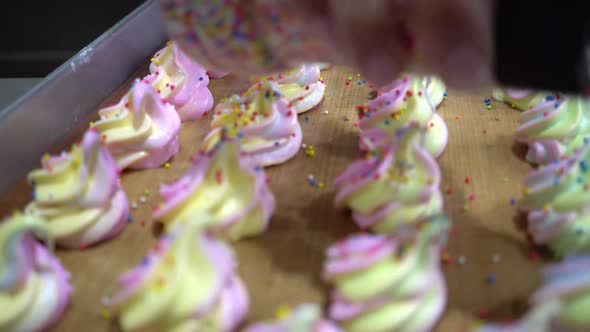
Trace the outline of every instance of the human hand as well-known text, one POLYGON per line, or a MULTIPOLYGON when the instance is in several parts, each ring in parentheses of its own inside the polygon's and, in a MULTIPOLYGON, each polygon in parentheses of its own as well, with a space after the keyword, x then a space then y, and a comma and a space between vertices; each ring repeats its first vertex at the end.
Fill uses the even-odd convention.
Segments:
POLYGON ((492 0, 325 0, 306 0, 301 2, 305 11, 314 16, 320 15, 327 20, 338 45, 343 49, 352 65, 358 66, 369 78, 379 84, 386 84, 406 70, 411 70, 441 76, 449 85, 461 88, 482 86, 492 83, 492 37, 493 5, 492 0))
POLYGON ((493 0, 263 0, 162 0, 172 38, 178 41, 182 48, 208 68, 221 69, 247 75, 284 69, 293 63, 325 61, 358 67, 370 79, 380 85, 389 83, 407 71, 441 76, 449 85, 460 88, 476 87, 491 83, 493 0))

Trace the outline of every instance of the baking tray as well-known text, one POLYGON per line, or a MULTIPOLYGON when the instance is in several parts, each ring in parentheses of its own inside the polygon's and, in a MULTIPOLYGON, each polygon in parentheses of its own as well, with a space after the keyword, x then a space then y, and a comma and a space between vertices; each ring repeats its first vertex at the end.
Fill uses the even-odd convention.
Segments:
POLYGON ((166 39, 166 33, 161 14, 158 0, 149 0, 54 71, 27 93, 0 112, 0 153, 3 157, 0 166, 0 192, 6 192, 27 172, 38 163, 38 156, 58 144, 91 112, 137 69, 137 65, 151 52, 156 50, 166 39))
MULTIPOLYGON (((520 180, 531 170, 522 157, 524 149, 514 144, 513 131, 518 123, 518 113, 501 104, 494 103, 492 110, 486 110, 483 99, 489 96, 489 91, 465 93, 450 90, 449 97, 438 110, 449 126, 450 142, 439 162, 442 172, 445 209, 455 224, 446 254, 450 262, 443 267, 449 289, 449 304, 436 332, 462 332, 479 317, 502 321, 516 317, 527 309, 527 297, 538 285, 537 270, 545 260, 544 255, 532 261, 529 254, 534 251, 520 227, 523 220, 509 200, 520 192, 520 180), (485 281, 491 274, 496 278, 494 284, 485 281)), ((348 213, 331 208, 335 193, 332 181, 358 153, 358 128, 354 126, 357 105, 364 103, 376 92, 356 72, 343 68, 333 68, 323 73, 328 86, 324 101, 315 109, 300 116, 305 144, 315 146, 315 158, 308 157, 302 152, 285 164, 267 169, 271 188, 277 199, 277 208, 267 232, 256 238, 241 241, 233 246, 239 261, 239 271, 250 293, 251 305, 248 322, 273 318, 278 306, 314 302, 325 306, 329 289, 320 279, 324 251, 331 244, 356 230, 348 213), (309 186, 308 175, 325 184, 323 188, 309 186)), ((25 174, 38 165, 40 156, 47 151, 55 153, 77 139, 90 121, 96 119, 96 110, 119 100, 127 91, 132 80, 147 74, 150 56, 165 40, 156 1, 149 1, 87 48, 61 67, 36 88, 0 114, 1 151, 10 158, 3 159, 0 203, 0 216, 23 207, 30 200, 30 189, 23 180, 25 174)), ((187 170, 203 136, 207 131, 209 119, 183 124, 179 135, 181 149, 168 168, 124 173, 120 181, 130 201, 138 203, 138 208, 131 211, 132 220, 118 237, 106 243, 81 251, 56 251, 57 256, 71 273, 74 290, 69 308, 54 331, 72 331, 105 332, 118 331, 112 315, 101 306, 101 298, 115 293, 117 276, 139 262, 156 241, 158 227, 151 220, 152 209, 161 202, 157 192, 160 184, 173 181, 187 170)), ((211 80, 210 87, 216 101, 233 93, 243 92, 250 84, 232 75, 220 80, 211 80)))

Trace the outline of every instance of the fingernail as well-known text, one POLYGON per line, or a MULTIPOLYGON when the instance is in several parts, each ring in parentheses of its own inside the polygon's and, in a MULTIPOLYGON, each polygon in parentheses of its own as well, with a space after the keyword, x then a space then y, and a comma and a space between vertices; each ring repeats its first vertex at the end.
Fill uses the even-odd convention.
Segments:
POLYGON ((364 69, 365 73, 372 82, 378 85, 384 85, 390 83, 396 79, 396 72, 394 63, 392 62, 395 60, 387 56, 381 54, 377 54, 368 57, 364 65, 364 69))
POLYGON ((476 88, 485 86, 491 83, 491 75, 488 67, 481 52, 469 47, 460 47, 449 53, 449 56, 447 60, 447 78, 450 84, 460 88, 476 88))

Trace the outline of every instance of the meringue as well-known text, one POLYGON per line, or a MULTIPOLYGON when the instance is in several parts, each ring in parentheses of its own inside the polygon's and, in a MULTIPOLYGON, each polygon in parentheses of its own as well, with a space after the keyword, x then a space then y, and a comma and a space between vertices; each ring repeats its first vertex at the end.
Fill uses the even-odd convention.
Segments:
POLYGON ((329 317, 339 323, 346 332, 378 332, 385 331, 408 332, 430 332, 444 310, 446 299, 446 287, 439 265, 441 245, 444 240, 448 225, 446 218, 437 217, 426 223, 414 238, 397 237, 369 234, 354 235, 330 247, 327 251, 327 258, 323 273, 324 279, 334 285, 329 311, 329 317))
POLYGON ((146 169, 159 167, 179 152, 178 134, 180 127, 180 118, 171 104, 164 103, 153 88, 144 82, 136 81, 133 87, 121 100, 117 105, 102 109, 99 113, 101 120, 95 123, 93 127, 99 131, 103 140, 113 155, 119 169, 146 169))
MULTIPOLYGON (((175 43, 169 42, 167 46, 155 54, 149 68, 151 74, 143 78, 145 82, 152 85, 161 98, 174 105, 182 121, 186 121, 198 119, 206 116, 213 106, 213 96, 208 88, 209 78, 206 70, 199 64, 186 55, 175 43)), ((216 71, 215 74, 221 74, 216 71)))
POLYGON ((324 81, 320 76, 320 68, 318 64, 304 64, 297 68, 277 75, 266 77, 249 89, 255 89, 261 87, 265 81, 272 81, 277 82, 280 90, 284 97, 288 99, 295 111, 299 114, 309 111, 320 103, 323 99, 325 91, 326 85, 324 81))
POLYGON ((590 173, 588 169, 590 162, 590 145, 586 145, 571 157, 558 163, 553 163, 531 173, 523 180, 523 196, 520 202, 521 209, 528 212, 528 230, 537 244, 546 244, 559 256, 582 252, 590 253, 590 193, 587 188, 590 180, 590 173))
POLYGON ((515 134, 517 141, 528 145, 528 152, 526 156, 528 161, 537 164, 546 164, 560 158, 585 144, 590 138, 590 108, 587 100, 576 97, 562 97, 548 96, 536 106, 520 115, 521 125, 516 129, 515 134))
POLYGON ((443 81, 437 77, 429 76, 427 77, 423 77, 422 80, 431 102, 435 108, 439 107, 442 103, 444 101, 447 88, 443 81))
MULTIPOLYGON (((439 78, 434 76, 426 76, 411 74, 404 76, 407 77, 415 83, 420 83, 422 86, 421 92, 422 91, 426 92, 426 96, 434 108, 437 108, 444 101, 445 97, 446 90, 446 86, 443 81, 439 78)), ((402 80, 397 80, 387 85, 380 88, 378 92, 381 94, 387 93, 398 88, 403 81, 404 77, 402 77, 402 80)))
POLYGON ((62 266, 56 257, 34 239, 35 235, 51 240, 48 230, 43 222, 34 217, 18 214, 0 223, 0 309, 0 331, 21 332, 37 332, 46 331, 57 323, 68 305, 71 289, 69 282, 69 274, 62 266))
POLYGON ((590 308, 590 257, 586 256, 570 257, 562 263, 556 264, 544 269, 542 273, 544 281, 543 286, 530 297, 533 308, 526 316, 516 323, 487 325, 480 328, 476 332, 580 332, 590 330, 590 319, 588 315, 590 308))
POLYGON ((63 152, 55 157, 47 155, 41 159, 42 168, 31 172, 28 176, 28 180, 34 187, 33 200, 25 209, 26 214, 40 218, 46 225, 50 235, 60 246, 68 248, 83 248, 111 238, 119 234, 126 224, 129 212, 129 205, 126 195, 118 184, 118 175, 115 163, 106 146, 102 144, 99 133, 94 129, 90 129, 85 134, 80 143, 73 146, 70 152, 63 152))
MULTIPOLYGON (((435 111, 435 107, 422 77, 418 76, 407 76, 387 86, 388 91, 381 92, 379 96, 366 105, 358 108, 360 121, 361 135, 360 142, 362 150, 370 150, 379 149, 388 143, 388 137, 393 136, 398 129, 411 123, 416 123, 426 128, 426 148, 433 156, 437 157, 441 155, 445 148, 448 140, 448 129, 443 119, 435 111)), ((434 87, 438 92, 438 85, 432 85, 432 80, 429 86, 434 87)))
POLYGON ((538 92, 530 90, 516 89, 512 89, 508 88, 506 89, 495 89, 492 94, 492 98, 497 101, 505 103, 512 108, 518 110, 525 111, 530 109, 536 106, 541 102, 543 102, 546 96, 553 96, 553 94, 546 92, 538 92))
POLYGON ((202 331, 233 331, 244 318, 248 309, 248 296, 243 284, 236 272, 236 261, 230 248, 223 242, 203 232, 198 223, 188 223, 177 227, 168 234, 163 236, 154 250, 135 268, 120 278, 121 291, 113 297, 106 299, 104 304, 117 314, 119 323, 123 331, 195 332, 202 331))
POLYGON ((353 218, 357 225, 363 229, 370 228, 376 232, 388 234, 395 233, 401 226, 413 224, 425 218, 441 213, 443 200, 440 190, 441 172, 435 160, 423 145, 424 135, 423 130, 416 125, 412 125, 399 130, 389 145, 380 152, 354 162, 340 175, 335 179, 334 183, 338 191, 335 201, 335 206, 341 208, 347 206, 353 211, 353 218))
POLYGON ((289 106, 289 102, 283 97, 276 83, 266 82, 259 87, 242 96, 233 96, 227 102, 219 104, 215 107, 214 117, 211 123, 211 131, 204 139, 205 150, 211 150, 229 131, 231 136, 236 136, 241 139, 243 151, 251 156, 256 164, 263 166, 269 166, 283 163, 290 159, 299 151, 302 140, 302 131, 295 111, 289 106))
POLYGON ((201 153, 196 157, 190 170, 181 178, 173 184, 161 186, 160 193, 165 202, 155 212, 153 219, 163 221, 167 226, 179 223, 196 222, 209 222, 204 226, 232 240, 238 240, 244 237, 258 235, 265 230, 275 209, 275 201, 274 196, 267 186, 266 177, 263 169, 257 165, 246 155, 240 153, 240 145, 238 140, 222 139, 214 149, 206 153, 201 153), (202 220, 197 219, 201 214, 210 216, 202 220))
POLYGON ((244 332, 341 332, 342 330, 334 323, 328 320, 322 318, 319 306, 312 304, 305 304, 297 307, 290 316, 283 319, 275 323, 257 323, 245 329, 244 332))

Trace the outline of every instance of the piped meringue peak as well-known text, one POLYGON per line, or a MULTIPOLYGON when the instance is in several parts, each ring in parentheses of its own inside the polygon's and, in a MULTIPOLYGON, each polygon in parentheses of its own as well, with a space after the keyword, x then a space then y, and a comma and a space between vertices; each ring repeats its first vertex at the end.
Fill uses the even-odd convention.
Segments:
POLYGON ((69 274, 62 266, 58 260, 46 247, 35 241, 35 236, 45 239, 51 247, 52 241, 49 230, 44 222, 34 217, 18 213, 4 221, 0 222, 0 309, 0 330, 15 332, 40 332, 45 331, 56 324, 68 305, 71 288, 69 281, 69 274))
MULTIPOLYGON (((423 89, 422 90, 427 99, 434 108, 440 107, 446 96, 446 86, 444 82, 437 77, 433 76, 426 76, 414 74, 408 74, 403 76, 402 75, 402 80, 408 78, 413 81, 412 85, 417 84, 421 84, 423 89)), ((397 80, 387 85, 382 87, 377 91, 381 94, 387 93, 397 88, 400 84, 400 80, 397 80)))
POLYGON ((72 249, 82 249, 111 238, 119 234, 126 224, 129 212, 129 205, 126 195, 119 185, 117 167, 107 148, 102 142, 101 136, 96 129, 90 129, 84 135, 83 139, 77 144, 73 145, 69 152, 64 152, 56 156, 45 155, 41 160, 42 168, 31 172, 28 177, 29 182, 33 185, 33 200, 25 209, 25 213, 39 218, 45 223, 50 235, 60 246, 72 249))
POLYGON ((505 89, 494 89, 492 94, 492 98, 498 102, 502 102, 514 109, 522 111, 526 111, 534 107, 540 103, 544 101, 547 96, 555 96, 555 94, 547 92, 529 90, 523 89, 519 89, 507 88, 505 89))
POLYGON ((113 297, 106 299, 104 304, 116 312, 122 331, 168 331, 172 332, 189 331, 213 331, 228 332, 233 331, 244 318, 248 310, 248 295, 242 281, 236 273, 237 263, 231 250, 226 244, 203 231, 199 223, 189 223, 182 225, 178 225, 166 235, 162 237, 152 252, 142 260, 141 264, 120 278, 121 291, 113 297))
POLYGON ((267 76, 259 80, 250 90, 255 89, 261 86, 267 81, 272 81, 277 83, 280 91, 290 103, 294 110, 299 114, 309 111, 320 103, 323 99, 325 91, 326 85, 320 74, 320 66, 317 64, 304 64, 296 68, 283 73, 267 76))
POLYGON ((188 172, 173 184, 161 186, 160 193, 165 202, 154 212, 154 218, 163 222, 168 226, 179 223, 206 223, 202 226, 233 240, 262 233, 266 228, 275 209, 275 199, 267 184, 267 178, 262 167, 258 165, 245 153, 241 152, 239 139, 235 138, 223 137, 213 149, 207 152, 202 152, 194 158, 193 164, 188 172), (203 214, 209 217, 200 219, 203 214))
POLYGON ((185 54, 174 42, 168 42, 167 46, 156 53, 153 57, 149 69, 151 74, 143 78, 145 82, 152 85, 162 99, 174 105, 182 121, 188 121, 203 118, 212 109, 214 100, 209 88, 208 90, 209 79, 207 71, 198 63, 185 54))
POLYGON ((238 137, 242 144, 242 150, 253 158, 256 163, 264 167, 283 163, 290 159, 299 151, 302 140, 302 132, 296 113, 283 96, 275 82, 266 82, 256 89, 252 90, 241 96, 234 95, 226 102, 216 105, 214 113, 214 117, 211 123, 211 130, 204 140, 204 150, 211 150, 226 133, 233 137, 238 137))
POLYGON ((180 119, 173 106, 168 103, 164 103, 154 89, 143 81, 136 81, 130 90, 117 105, 105 108, 99 111, 100 120, 92 126, 101 133, 101 138, 107 146, 115 159, 119 169, 141 169, 158 168, 179 152, 178 137, 180 126, 180 119))
POLYGON ((515 130, 516 141, 528 145, 527 160, 532 163, 542 165, 550 163, 570 154, 576 149, 581 147, 590 140, 590 103, 583 98, 566 96, 546 96, 536 105, 520 115, 520 126, 515 130))
POLYGON ((339 323, 346 332, 362 331, 367 332, 395 331, 404 332, 425 332, 430 331, 444 311, 446 300, 446 287, 439 265, 441 248, 446 242, 449 223, 446 217, 437 216, 423 222, 420 227, 408 228, 397 236, 366 234, 353 235, 329 248, 323 274, 324 280, 334 285, 329 308, 329 317, 339 323))
POLYGON ((536 243, 548 245, 556 255, 561 256, 578 253, 590 253, 590 195, 588 188, 590 181, 590 143, 575 152, 571 157, 556 163, 552 163, 537 170, 532 171, 524 180, 522 189, 523 195, 520 201, 520 208, 528 213, 528 229, 536 243))
POLYGON ((377 98, 364 105, 357 107, 361 132, 360 145, 363 150, 377 149, 387 144, 388 138, 394 135, 398 129, 411 123, 416 123, 426 129, 426 148, 433 156, 438 157, 443 153, 448 141, 448 129, 443 119, 436 112, 433 102, 427 89, 429 85, 425 85, 424 80, 421 76, 406 76, 382 89, 377 98))
POLYGON ((428 217, 441 213, 443 199, 440 190, 441 173, 437 163, 429 152, 424 148, 425 130, 414 123, 406 127, 400 128, 387 146, 380 151, 375 151, 368 154, 367 158, 355 161, 340 175, 336 179, 334 183, 338 191, 335 201, 336 207, 349 207, 353 213, 353 218, 359 227, 364 229, 369 228, 378 233, 391 234, 404 225, 410 225, 428 217))

